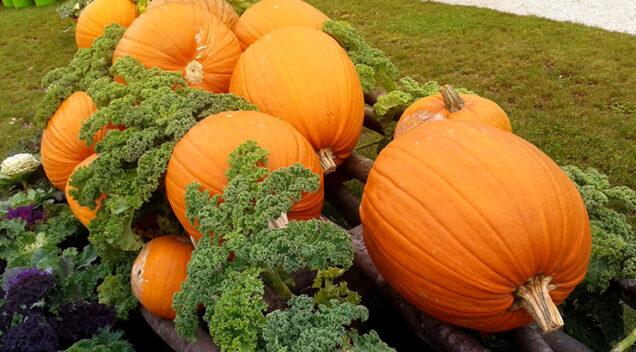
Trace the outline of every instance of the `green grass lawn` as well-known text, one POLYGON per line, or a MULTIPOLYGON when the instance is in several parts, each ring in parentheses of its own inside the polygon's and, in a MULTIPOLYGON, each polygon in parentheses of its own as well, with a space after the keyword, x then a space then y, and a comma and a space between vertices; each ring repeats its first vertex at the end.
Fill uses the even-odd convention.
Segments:
MULTIPOLYGON (((368 41, 388 54, 404 76, 409 76, 421 82, 432 80, 467 88, 498 103, 509 115, 515 133, 535 144, 561 165, 572 164, 585 168, 593 167, 609 175, 612 183, 636 187, 636 37, 568 23, 555 22, 534 17, 523 17, 499 13, 491 10, 410 0, 366 0, 307 0, 334 19, 346 20, 353 24, 368 41)), ((39 86, 40 79, 49 69, 67 64, 75 51, 74 34, 68 22, 62 22, 55 12, 55 5, 43 8, 0 9, 0 128, 7 142, 0 144, 0 157, 4 157, 15 140, 38 133, 38 127, 28 127, 44 91, 39 86)))

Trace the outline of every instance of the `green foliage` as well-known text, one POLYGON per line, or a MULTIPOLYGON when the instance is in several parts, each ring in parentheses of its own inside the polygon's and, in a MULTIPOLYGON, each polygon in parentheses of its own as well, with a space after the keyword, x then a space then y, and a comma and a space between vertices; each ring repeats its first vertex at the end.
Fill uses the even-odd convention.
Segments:
POLYGON ((75 18, 79 17, 80 13, 87 5, 94 0, 67 0, 60 5, 56 10, 59 15, 61 19, 68 18, 75 18))
POLYGON ((251 6, 261 0, 227 0, 228 3, 232 6, 239 16, 244 12, 251 6))
POLYGON ((38 110, 35 116, 35 120, 39 125, 44 126, 48 120, 55 112, 58 108, 61 102, 71 96, 73 92, 80 91, 86 91, 93 82, 103 77, 109 77, 109 69, 112 63, 114 49, 124 33, 125 28, 117 24, 111 24, 105 28, 104 34, 96 39, 91 47, 79 49, 68 66, 57 68, 47 73, 42 80, 42 87, 46 89, 47 93, 40 103, 38 110))
POLYGON ((381 51, 368 45, 355 29, 350 24, 340 21, 325 21, 322 26, 322 30, 334 37, 347 52, 355 66, 357 71, 365 94, 370 92, 374 87, 380 87, 387 91, 391 91, 397 88, 395 82, 399 77, 399 72, 386 55, 381 51))
POLYGON ((336 284, 333 281, 344 274, 345 270, 340 268, 328 268, 324 270, 319 270, 312 287, 319 289, 314 295, 315 303, 321 305, 330 305, 330 301, 335 299, 344 302, 348 302, 352 304, 360 304, 361 298, 359 294, 349 289, 346 281, 342 281, 336 284))
POLYGON ((592 233, 592 252, 587 274, 583 283, 588 291, 601 294, 607 290, 611 282, 623 277, 636 281, 636 235, 628 221, 626 216, 618 211, 631 212, 636 211, 636 192, 626 187, 610 187, 608 177, 593 169, 583 171, 573 166, 566 166, 562 168, 573 181, 581 194, 590 218, 592 233))
MULTIPOLYGON (((200 303, 206 308, 204 319, 209 325, 211 335, 223 351, 252 351, 269 346, 266 350, 278 351, 284 345, 293 350, 310 341, 315 349, 300 349, 321 351, 341 344, 347 333, 345 326, 355 319, 366 319, 367 309, 344 300, 334 299, 314 312, 314 302, 311 297, 303 296, 295 298, 283 278, 296 271, 307 269, 331 270, 322 276, 331 285, 331 277, 337 277, 352 264, 353 250, 349 236, 331 224, 317 220, 293 221, 281 227, 281 215, 287 213, 294 202, 299 200, 303 192, 317 192, 320 178, 299 164, 273 171, 256 165, 266 165, 268 152, 259 148, 255 142, 249 140, 231 153, 227 172, 228 186, 224 188, 222 199, 218 194, 210 198, 209 191, 199 192, 200 185, 193 183, 186 188, 186 215, 200 233, 217 235, 205 235, 200 239, 188 265, 187 277, 181 286, 181 291, 174 295, 173 306, 177 312, 175 323, 178 334, 193 340, 198 322, 197 309, 200 303), (309 301, 300 309, 263 315, 268 306, 263 297, 265 283, 286 300, 294 299, 289 303, 309 301), (278 320, 302 320, 304 325, 286 329, 276 326, 278 320)), ((331 287, 320 290, 331 293, 335 290, 331 287)))
POLYGON ((108 259, 115 258, 113 255, 106 257, 106 260, 102 256, 102 261, 103 269, 106 274, 101 284, 97 287, 99 302, 114 307, 117 313, 117 317, 121 319, 127 319, 130 311, 137 308, 138 301, 133 294, 130 282, 131 276, 131 269, 137 253, 133 252, 124 252, 122 256, 116 260, 106 261, 108 259))
POLYGON ((108 195, 89 226, 91 241, 102 257, 110 255, 119 249, 127 251, 139 250, 141 242, 131 228, 136 212, 149 202, 159 185, 159 179, 164 174, 174 145, 193 126, 208 115, 230 110, 255 110, 254 106, 230 94, 216 94, 187 87, 185 79, 177 72, 165 72, 156 68, 147 69, 130 56, 117 60, 110 70, 112 75, 121 77, 126 81, 126 85, 115 82, 109 77, 104 77, 94 82, 87 91, 99 108, 80 129, 80 138, 89 141, 96 132, 109 125, 126 126, 126 130, 112 130, 94 147, 99 156, 90 166, 78 170, 70 180, 70 184, 77 189, 70 193, 82 205, 94 208, 96 199, 102 194, 108 195))
POLYGON ((90 339, 80 340, 64 351, 67 352, 135 352, 131 344, 124 340, 123 332, 119 331, 111 331, 107 329, 104 329, 97 335, 90 339))

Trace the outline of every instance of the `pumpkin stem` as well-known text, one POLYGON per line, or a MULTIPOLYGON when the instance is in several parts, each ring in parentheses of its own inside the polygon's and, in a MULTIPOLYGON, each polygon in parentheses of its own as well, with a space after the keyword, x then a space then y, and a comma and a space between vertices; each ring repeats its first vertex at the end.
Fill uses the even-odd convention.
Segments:
POLYGON ((451 85, 447 84, 440 88, 440 92, 444 102, 445 108, 452 113, 453 112, 457 111, 462 109, 464 101, 458 94, 451 85))
POLYGON ((268 219, 268 228, 271 229, 282 229, 286 228, 289 223, 288 217, 286 213, 283 213, 279 218, 274 220, 270 219, 268 219))
POLYGON ((394 134, 394 138, 397 138, 398 136, 415 127, 426 123, 445 119, 441 114, 433 114, 429 112, 424 110, 416 111, 416 112, 401 119, 399 123, 396 127, 394 134))
POLYGON ((334 161, 333 160, 334 156, 333 151, 331 147, 327 147, 329 148, 324 148, 319 150, 317 154, 318 154, 319 160, 321 165, 323 169, 323 174, 328 174, 335 171, 336 167, 336 165, 334 161))
POLYGON ((187 80, 192 84, 198 84, 203 82, 203 67, 196 59, 187 64, 185 71, 185 75, 187 80))
POLYGON ((518 287, 514 294, 520 301, 518 305, 513 305, 512 309, 523 308, 531 315, 537 324, 542 330, 544 334, 557 330, 564 324, 561 316, 556 306, 549 295, 549 291, 555 289, 556 285, 550 283, 554 276, 544 277, 544 274, 539 274, 528 281, 525 285, 518 287))

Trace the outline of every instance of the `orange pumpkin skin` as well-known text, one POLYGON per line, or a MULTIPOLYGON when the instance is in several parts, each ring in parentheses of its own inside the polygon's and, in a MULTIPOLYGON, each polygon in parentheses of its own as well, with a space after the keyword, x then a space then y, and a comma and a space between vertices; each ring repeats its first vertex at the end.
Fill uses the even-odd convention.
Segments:
POLYGON ((329 20, 329 17, 317 9, 305 2, 300 0, 263 0, 254 4, 243 13, 239 19, 234 31, 244 50, 266 34, 276 29, 292 26, 302 26, 314 28, 319 30, 324 22, 329 20))
POLYGON ((147 7, 146 12, 166 3, 173 2, 179 2, 190 3, 201 7, 220 19, 226 26, 233 31, 238 21, 239 17, 231 5, 227 1, 223 0, 154 0, 149 2, 147 7))
POLYGON ((88 5, 81 13, 78 19, 76 29, 76 42, 78 49, 83 48, 90 47, 95 39, 103 34, 105 27, 114 22, 124 27, 129 27, 132 22, 139 16, 136 8, 136 4, 128 0, 95 0, 88 5))
POLYGON ((575 186, 557 165, 533 145, 510 133, 479 123, 441 120, 410 130, 388 145, 377 157, 366 184, 361 205, 361 216, 366 247, 380 273, 405 298, 422 310, 439 319, 457 325, 489 332, 505 331, 531 322, 531 316, 523 310, 508 311, 515 299, 512 292, 538 274, 553 275, 552 283, 558 287, 549 294, 555 304, 559 304, 585 276, 591 249, 590 226, 585 206, 575 186))
POLYGON ((512 131, 511 125, 506 113, 493 101, 475 95, 463 94, 458 94, 464 101, 463 107, 455 112, 448 111, 441 93, 419 99, 407 108, 402 115, 395 128, 394 138, 396 138, 402 133, 409 129, 426 122, 426 118, 438 115, 443 118, 460 121, 474 121, 479 122, 510 132, 512 131))
POLYGON ((126 31, 114 51, 113 63, 119 58, 128 55, 132 56, 148 68, 155 67, 168 71, 181 71, 186 78, 189 86, 218 93, 227 92, 234 67, 241 53, 240 44, 230 29, 211 13, 192 3, 180 2, 167 2, 141 15, 126 31))
MULTIPOLYGON (((89 222, 95 217, 95 215, 101 204, 101 201, 106 197, 103 195, 96 200, 97 205, 93 211, 90 208, 82 206, 70 196, 69 192, 71 188, 68 181, 65 190, 66 195, 68 204, 72 212, 76 217, 84 226, 88 226, 89 222)), ((87 166, 91 163, 97 158, 98 154, 92 154, 77 165, 73 171, 74 172, 81 167, 87 166)))
MULTIPOLYGON (((88 119, 97 108, 88 95, 83 90, 74 93, 67 99, 61 103, 58 109, 48 122, 42 136, 41 147, 42 164, 47 177, 51 183, 61 190, 65 190, 67 180, 77 165, 89 156, 94 153, 93 146, 89 147, 79 139, 79 131, 83 121, 88 119)), ((105 134, 106 128, 95 135, 94 140, 96 142, 102 139, 105 134)))
POLYGON ((321 167, 311 145, 290 125, 274 117, 259 112, 245 111, 233 111, 210 116, 196 124, 176 145, 168 164, 165 181, 167 197, 175 214, 188 233, 197 241, 202 235, 194 229, 185 215, 185 187, 194 180, 202 185, 201 190, 210 190, 211 196, 222 193, 227 181, 225 174, 228 167, 229 154, 241 144, 252 139, 261 147, 269 151, 267 167, 271 170, 290 166, 298 162, 320 176, 320 189, 315 193, 304 194, 302 199, 295 203, 287 216, 291 219, 307 219, 320 217, 323 201, 323 181, 321 167))
POLYGON ((168 235, 154 238, 141 250, 133 265, 131 275, 131 284, 134 295, 147 310, 159 317, 166 319, 175 319, 176 313, 172 307, 172 299, 174 294, 180 291, 181 283, 186 279, 187 265, 190 260, 193 249, 188 237, 176 235, 168 235))
POLYGON ((271 32, 249 47, 240 58, 235 69, 230 86, 230 92, 242 97, 258 106, 259 110, 268 114, 279 117, 293 126, 308 140, 316 151, 331 148, 334 155, 333 160, 336 165, 340 163, 350 155, 356 145, 362 126, 364 114, 363 92, 354 66, 347 54, 337 42, 328 35, 315 29, 304 27, 285 27, 271 32))

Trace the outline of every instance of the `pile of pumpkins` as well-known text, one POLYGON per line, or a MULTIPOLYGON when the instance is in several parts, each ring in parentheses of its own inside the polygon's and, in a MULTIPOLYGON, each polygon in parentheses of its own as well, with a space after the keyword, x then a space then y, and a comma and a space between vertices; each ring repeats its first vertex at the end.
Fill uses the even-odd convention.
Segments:
MULTIPOLYGON (((378 155, 366 184, 360 208, 366 246, 381 275, 405 298, 435 318, 458 325, 489 332, 508 330, 535 320, 547 332, 563 325, 556 307, 585 276, 591 248, 590 224, 579 191, 557 165, 533 145, 513 134, 506 114, 494 102, 475 96, 458 94, 446 85, 439 94, 421 99, 406 110, 399 121, 393 141, 378 155)), ((270 152, 268 167, 274 169, 300 163, 317 174, 330 173, 352 153, 362 128, 364 109, 363 92, 353 63, 338 42, 319 29, 328 16, 301 0, 260 0, 239 17, 225 0, 153 0, 141 16, 129 0, 94 0, 78 19, 76 39, 78 47, 88 47, 112 21, 128 27, 115 51, 113 60, 130 54, 146 66, 182 72, 189 85, 217 93, 230 92, 258 106, 260 112, 232 111, 210 116, 198 123, 175 146, 165 176, 166 193, 173 210, 194 244, 201 236, 185 218, 184 187, 194 180, 216 195, 223 191, 228 154, 246 140, 253 140, 270 152)), ((187 237, 172 235, 155 238, 145 246, 133 268, 132 287, 143 306, 160 317, 175 318, 170 301, 183 280, 192 249, 187 237)), ((78 139, 79 127, 97 109, 84 92, 77 92, 61 104, 44 131, 41 152, 46 175, 61 190, 75 168, 88 164, 98 156, 78 139)), ((323 186, 316 193, 306 194, 288 213, 290 219, 319 218, 323 200, 323 186)), ((79 206, 69 197, 69 203, 80 220, 87 225, 95 212, 79 206)), ((97 142, 107 130, 95 136, 97 142)))

